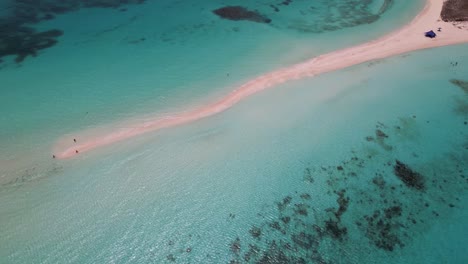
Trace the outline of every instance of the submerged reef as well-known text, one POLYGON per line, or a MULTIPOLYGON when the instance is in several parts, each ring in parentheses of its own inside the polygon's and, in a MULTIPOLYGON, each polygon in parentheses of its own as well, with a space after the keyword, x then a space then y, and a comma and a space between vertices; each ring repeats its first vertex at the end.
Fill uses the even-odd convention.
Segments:
POLYGON ((465 93, 468 93, 468 81, 466 81, 455 79, 451 79, 450 82, 455 85, 462 89, 465 93))
POLYGON ((443 21, 448 22, 453 22, 468 21, 468 1, 464 0, 447 0, 443 3, 443 7, 441 13, 441 17, 443 21))
POLYGON ((7 30, 0 30, 0 58, 4 56, 11 55, 16 55, 15 62, 19 63, 23 61, 27 56, 36 56, 39 50, 48 48, 53 46, 59 41, 56 39, 64 33, 60 30, 51 30, 43 32, 37 33, 32 29, 30 28, 19 26, 21 27, 17 27, 15 31, 7 30))
MULTIPOLYGON (((379 122, 376 126, 375 136, 364 138, 364 143, 371 146, 360 151, 352 151, 350 157, 338 164, 310 166, 304 169, 301 179, 306 184, 300 190, 287 194, 271 205, 277 213, 264 218, 253 224, 244 236, 237 236, 230 244, 233 260, 229 263, 345 263, 351 253, 373 250, 381 251, 383 256, 398 258, 400 253, 391 254, 402 249, 427 230, 433 217, 442 217, 459 204, 461 200, 456 196, 468 190, 468 182, 464 174, 466 169, 462 154, 457 150, 435 162, 429 161, 425 164, 416 164, 413 168, 401 161, 402 159, 394 156, 393 150, 398 148, 402 139, 416 139, 418 134, 406 130, 417 129, 415 115, 409 118, 400 118, 397 125, 389 126, 379 122), (322 205, 323 195, 311 190, 315 185, 324 186, 329 197, 327 204, 336 204, 331 207, 322 205), (382 141, 390 138, 396 138, 396 144, 382 141), (243 249, 239 245, 249 245, 243 249)), ((412 157, 420 157, 416 153, 412 157)))
POLYGON ((241 6, 226 6, 215 10, 213 10, 213 13, 224 19, 226 19, 236 21, 244 20, 261 23, 270 23, 272 19, 270 19, 256 11, 251 11, 241 6))
POLYGON ((381 7, 378 12, 378 15, 380 15, 384 13, 393 5, 394 1, 395 0, 384 0, 384 1, 381 7))
POLYGON ((412 170, 409 166, 405 164, 398 160, 396 160, 396 163, 394 167, 394 172, 397 177, 407 186, 411 188, 414 188, 418 190, 424 190, 425 186, 424 185, 424 180, 421 174, 412 170))
POLYGON ((463 91, 465 96, 460 96, 455 98, 455 106, 454 111, 465 118, 464 123, 467 126, 468 122, 466 119, 468 116, 468 101, 466 96, 468 93, 468 81, 465 81, 457 79, 452 79, 450 80, 449 80, 452 84, 458 87, 463 91))
POLYGON ((393 251, 397 245, 403 248, 404 244, 401 240, 400 227, 399 217, 403 216, 402 215, 402 209, 400 205, 396 205, 379 210, 375 210, 373 214, 369 216, 365 214, 364 218, 367 223, 366 230, 366 237, 370 239, 374 243, 376 247, 388 251, 393 251))
POLYGON ((33 25, 42 21, 47 20, 54 19, 56 15, 63 14, 69 12, 75 11, 81 8, 89 8, 93 7, 106 8, 116 8, 128 4, 141 4, 146 0, 91 0, 87 1, 81 0, 70 0, 66 1, 54 0, 37 0, 33 1, 13 1, 9 4, 4 16, 0 18, 0 64, 3 57, 11 55, 16 56, 15 61, 17 63, 23 62, 27 56, 37 56, 39 51, 45 49, 52 47, 58 43, 58 39, 64 32, 58 29, 53 29, 40 32, 34 29, 33 25))
POLYGON ((359 4, 355 1, 344 1, 330 0, 326 2, 327 9, 323 9, 323 5, 325 1, 312 1, 310 5, 300 10, 299 15, 296 19, 290 21, 287 26, 290 29, 303 33, 320 33, 329 31, 333 31, 356 26, 363 24, 369 24, 376 21, 393 6, 393 0, 384 0, 378 12, 374 11, 373 7, 374 1, 359 1, 359 4), (309 20, 311 16, 313 19, 309 20))

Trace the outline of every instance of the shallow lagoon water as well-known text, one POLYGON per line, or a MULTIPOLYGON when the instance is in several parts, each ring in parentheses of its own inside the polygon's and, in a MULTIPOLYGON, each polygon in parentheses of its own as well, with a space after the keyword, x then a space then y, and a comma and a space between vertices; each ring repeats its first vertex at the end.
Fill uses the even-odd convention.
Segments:
MULTIPOLYGON (((221 20, 210 12, 220 4, 200 2, 196 4, 168 1, 160 1, 127 6, 125 13, 115 9, 87 8, 57 16, 52 20, 47 20, 33 26, 40 32, 52 29, 61 29, 64 33, 55 47, 38 51, 38 57, 28 56, 22 64, 14 64, 14 56, 4 57, 0 74, 3 90, 0 105, 3 115, 1 119, 1 144, 14 151, 2 152, 1 155, 10 160, 20 158, 26 149, 33 157, 44 150, 44 143, 49 145, 57 138, 65 134, 118 121, 147 115, 179 111, 209 102, 226 94, 238 85, 253 77, 274 69, 296 63, 325 52, 355 44, 380 36, 410 20, 422 5, 422 1, 409 4, 402 1, 395 1, 391 8, 377 22, 349 28, 351 22, 347 22, 343 29, 319 33, 299 31, 290 25, 300 17, 303 24, 326 25, 330 23, 317 15, 339 9, 355 10, 354 1, 331 1, 330 8, 324 4, 330 1, 321 1, 311 6, 298 2, 282 8, 280 12, 273 12, 269 6, 258 3, 246 5, 252 9, 256 9, 272 18, 272 24, 221 20)), ((366 17, 376 11, 368 4, 364 4, 359 17, 366 17)))
MULTIPOLYGON (((467 217, 466 142, 466 92, 451 83, 450 79, 463 79, 468 69, 467 45, 416 52, 365 64, 316 77, 288 83, 251 97, 224 113, 190 124, 153 133, 98 150, 69 161, 48 160, 36 167, 25 167, 21 179, 1 187, 0 234, 0 257, 8 263, 93 263, 97 262, 146 263, 185 263, 270 262, 286 260, 290 263, 303 258, 311 263, 463 263, 467 261, 462 246, 468 236, 463 220, 467 217), (408 187, 393 173, 396 158, 424 177, 424 191, 408 187)), ((127 98, 141 103, 142 109, 129 103, 113 115, 113 103, 88 103, 100 114, 89 119, 76 117, 86 108, 70 107, 76 113, 75 122, 55 124, 56 134, 73 131, 81 126, 94 126, 108 120, 144 115, 151 112, 150 95, 127 98)), ((167 101, 185 102, 187 94, 197 96, 191 104, 195 105, 224 92, 202 85, 206 81, 200 76, 200 86, 204 91, 167 91, 167 101)), ((54 138, 45 126, 40 138, 54 138)), ((167 110, 182 107, 162 104, 154 106, 167 110)), ((79 69, 78 56, 69 63, 79 69)), ((124 92, 115 91, 117 97, 127 100, 124 92)), ((60 52, 58 45, 46 52, 60 52)), ((78 85, 79 76, 68 85, 78 85)), ((245 69, 244 78, 254 74, 245 69)), ((32 62, 25 61, 24 68, 31 67, 32 62)), ((90 86, 88 91, 103 92, 90 86)), ((68 120, 66 113, 55 113, 68 120)), ((224 73, 218 82, 226 79, 224 73)), ((25 132, 25 138, 34 137, 25 132)))

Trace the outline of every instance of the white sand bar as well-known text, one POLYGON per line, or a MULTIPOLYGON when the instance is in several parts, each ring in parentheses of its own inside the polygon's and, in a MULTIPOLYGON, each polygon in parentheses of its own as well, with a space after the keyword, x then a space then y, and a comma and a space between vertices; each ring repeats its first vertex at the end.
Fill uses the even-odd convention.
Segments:
POLYGON ((75 137, 80 139, 76 144, 71 138, 64 138, 58 141, 54 149, 55 156, 61 159, 70 158, 90 150, 130 138, 145 133, 194 121, 223 111, 231 107, 244 98, 263 90, 290 80, 313 76, 369 61, 388 57, 417 50, 464 43, 468 43, 468 31, 462 26, 444 22, 439 18, 444 0, 427 0, 425 7, 412 22, 402 28, 383 37, 363 44, 321 55, 301 63, 262 75, 242 85, 217 102, 194 110, 172 115, 166 118, 160 118, 114 131, 110 131, 106 134, 99 134, 88 136, 82 136, 78 132, 75 137), (424 32, 432 29, 437 33, 437 37, 432 39, 424 37, 424 32), (436 31, 440 26, 441 32, 436 31))

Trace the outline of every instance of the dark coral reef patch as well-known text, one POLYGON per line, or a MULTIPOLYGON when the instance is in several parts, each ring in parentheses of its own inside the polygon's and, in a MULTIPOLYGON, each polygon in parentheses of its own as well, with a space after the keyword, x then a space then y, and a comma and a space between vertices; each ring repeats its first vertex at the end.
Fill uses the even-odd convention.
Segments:
POLYGON ((56 15, 74 11, 83 8, 97 7, 102 8, 117 8, 123 5, 130 4, 141 4, 146 0, 91 0, 87 1, 79 0, 70 0, 66 1, 54 0, 43 0, 27 1, 12 1, 4 16, 0 18, 0 63, 2 62, 1 58, 11 55, 16 56, 15 61, 19 63, 29 56, 38 56, 38 51, 52 47, 58 43, 58 39, 63 33, 60 29, 55 29, 39 32, 32 27, 35 24, 45 20, 54 19, 56 15))
POLYGON ((379 210, 375 210, 371 216, 363 216, 367 222, 366 235, 377 247, 387 251, 393 251, 397 245, 398 246, 403 247, 404 245, 402 241, 401 242, 400 227, 401 223, 397 219, 402 216, 402 208, 398 205, 379 210))
POLYGON ((64 33, 60 30, 52 30, 36 33, 32 28, 22 27, 17 27, 16 31, 12 32, 10 28, 7 32, 7 30, 0 30, 0 52, 0 58, 9 55, 16 55, 15 61, 18 63, 22 62, 27 56, 36 56, 39 50, 48 48, 55 45, 58 41, 57 38, 64 33))
MULTIPOLYGON (((339 30, 345 28, 353 27, 364 24, 370 24, 380 19, 381 15, 391 8, 393 4, 394 0, 384 0, 379 10, 376 13, 373 6, 375 1, 354 1, 328 0, 330 1, 311 1, 309 6, 300 11, 301 16, 298 16, 289 23, 288 28, 304 33, 319 33, 339 30), (326 2, 327 9, 322 9, 320 5, 326 2), (312 21, 309 17, 313 18, 312 21)), ((283 10, 289 3, 282 5, 283 10)))
POLYGON ((468 93, 468 81, 466 81, 455 79, 451 79, 450 82, 455 85, 462 89, 465 93, 468 93))
MULTIPOLYGON (((386 256, 398 258, 398 253, 394 254, 412 242, 415 237, 426 231, 432 217, 442 217, 457 206, 460 199, 454 195, 466 190, 468 182, 465 178, 465 161, 456 154, 452 154, 446 159, 441 158, 438 162, 418 163, 419 173, 389 152, 378 153, 378 148, 372 149, 365 148, 362 153, 353 150, 351 157, 337 164, 308 166, 303 172, 302 180, 308 184, 293 193, 285 194, 273 205, 277 213, 251 226, 248 235, 235 238, 231 244, 231 251, 235 259, 230 263, 342 263, 352 249, 360 252, 374 248, 386 256), (308 188, 316 185, 325 186, 327 199, 326 204, 320 204, 323 196, 319 198, 315 191, 309 193, 308 188), (239 248, 241 244, 248 244, 248 249, 239 248)), ((401 129, 390 130, 385 124, 378 122, 374 140, 403 137, 402 130, 407 129, 400 123, 401 129)), ((388 147, 398 148, 397 144, 388 147)))
POLYGON ((238 6, 226 6, 215 10, 213 10, 213 13, 224 19, 232 20, 234 21, 238 21, 245 20, 260 23, 270 23, 272 19, 270 19, 256 11, 252 11, 245 8, 246 7, 238 6))
POLYGON ((398 160, 396 160, 396 162, 394 166, 394 172, 397 177, 407 186, 418 190, 424 190, 425 188, 424 179, 422 175, 417 172, 414 171, 407 165, 398 160))

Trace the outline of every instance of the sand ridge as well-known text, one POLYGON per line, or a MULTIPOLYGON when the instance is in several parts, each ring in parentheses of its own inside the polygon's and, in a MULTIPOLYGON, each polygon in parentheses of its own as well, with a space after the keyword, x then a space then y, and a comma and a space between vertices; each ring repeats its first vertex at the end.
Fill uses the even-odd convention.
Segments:
POLYGON ((244 98, 261 91, 291 80, 309 77, 359 64, 376 59, 380 59, 412 51, 455 44, 468 43, 468 32, 465 26, 456 25, 441 20, 440 16, 444 0, 426 0, 426 5, 412 22, 398 30, 378 39, 363 44, 324 54, 301 63, 297 64, 262 75, 247 82, 236 89, 225 97, 214 103, 197 109, 147 121, 135 126, 120 128, 113 132, 87 136, 80 136, 80 132, 76 134, 80 139, 77 143, 73 142, 72 138, 68 137, 63 138, 56 143, 53 150, 54 155, 60 159, 71 158, 84 152, 137 136, 148 132, 179 125, 210 116, 226 110, 234 105, 244 98), (433 39, 425 38, 423 33, 431 29, 437 32, 437 37, 433 39), (436 31, 440 26, 441 32, 436 31))

